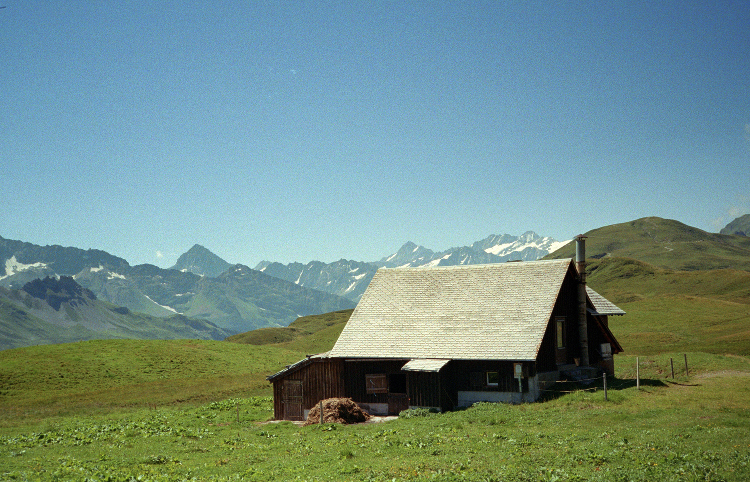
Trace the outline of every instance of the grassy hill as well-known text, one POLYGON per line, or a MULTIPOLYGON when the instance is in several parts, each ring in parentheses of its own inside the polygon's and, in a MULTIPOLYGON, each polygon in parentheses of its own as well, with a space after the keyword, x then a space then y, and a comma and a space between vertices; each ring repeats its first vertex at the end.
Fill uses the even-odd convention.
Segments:
MULTIPOLYGON (((641 355, 672 351, 698 351, 750 355, 750 238, 734 235, 724 235, 709 233, 672 220, 651 217, 604 227, 587 232, 586 246, 588 282, 590 286, 625 310, 627 316, 610 318, 610 327, 628 354, 641 355)), ((552 259, 575 256, 575 247, 573 242, 548 256, 552 259)))
MULTIPOLYGON (((654 217, 648 217, 629 222, 607 226, 587 232, 586 253, 588 258, 601 258, 606 256, 632 258, 661 267, 682 270, 734 269, 750 271, 750 237, 709 233, 676 221, 654 217)), ((576 243, 572 242, 549 255, 544 259, 574 258, 576 243)))
POLYGON ((610 327, 628 354, 654 354, 666 351, 701 351, 720 354, 750 355, 750 272, 738 270, 683 271, 660 268, 641 261, 624 258, 605 258, 587 263, 588 284, 626 311, 625 317, 610 317, 610 327))
POLYGON ((353 309, 332 312, 320 315, 312 315, 298 318, 287 327, 279 328, 264 328, 228 337, 227 342, 256 345, 274 345, 312 354, 327 351, 331 349, 352 313, 353 309))
POLYGON ((746 214, 735 219, 726 226, 719 232, 722 234, 738 234, 744 236, 750 236, 750 214, 746 214))

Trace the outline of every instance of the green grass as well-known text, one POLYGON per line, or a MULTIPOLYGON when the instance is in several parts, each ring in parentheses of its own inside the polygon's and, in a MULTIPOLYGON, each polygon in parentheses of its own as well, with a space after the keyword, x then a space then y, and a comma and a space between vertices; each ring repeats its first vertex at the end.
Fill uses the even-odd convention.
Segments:
POLYGON ((609 319, 610 327, 627 354, 653 354, 668 351, 702 351, 719 354, 730 353, 750 356, 750 272, 736 270, 680 271, 661 268, 636 260, 625 258, 606 258, 588 262, 588 284, 627 312, 623 317, 614 316, 609 319))
MULTIPOLYGON (((258 330, 228 338, 233 342, 107 340, 0 351, 0 480, 333 480, 604 481, 750 481, 750 273, 741 270, 681 271, 628 258, 607 257, 588 263, 590 286, 629 312, 625 317, 610 317, 610 328, 626 350, 615 358, 616 376, 608 380, 608 400, 604 400, 601 381, 594 387, 559 386, 540 403, 522 405, 480 404, 465 410, 442 414, 415 413, 391 422, 351 426, 319 425, 300 427, 289 422, 267 423, 272 415, 271 389, 264 377, 308 354, 330 350, 352 310, 301 318, 286 328, 258 330), (639 365, 640 389, 636 388, 636 359, 639 365), (684 373, 687 354, 689 374, 684 373)), ((670 241, 692 243, 693 231, 670 241)))
POLYGON ((109 413, 117 410, 221 400, 228 397, 267 394, 270 386, 264 378, 286 364, 292 363, 302 357, 301 353, 279 347, 257 347, 213 341, 191 340, 103 340, 67 344, 39 346, 0 351, 0 426, 12 426, 26 421, 86 413, 109 413))
POLYGON ((626 303, 620 305, 628 314, 624 317, 610 317, 610 327, 628 354, 654 354, 666 351, 704 351, 717 354, 730 353, 750 356, 750 305, 682 295, 663 295, 636 302, 626 303))
POLYGON ((228 337, 226 341, 234 343, 257 345, 275 345, 310 354, 327 351, 331 349, 352 313, 353 309, 337 311, 320 315, 312 315, 298 318, 287 327, 279 328, 264 328, 228 337))
MULTIPOLYGON (((196 405, 182 405, 30 421, 25 426, 0 428, 0 480, 324 480, 415 481, 438 480, 484 481, 615 480, 709 480, 744 481, 750 477, 750 371, 738 371, 750 363, 747 359, 703 355, 699 364, 696 357, 695 373, 689 378, 668 379, 658 373, 659 358, 642 359, 642 387, 638 391, 625 370, 618 370, 618 378, 611 380, 606 402, 601 389, 562 393, 543 403, 521 405, 479 404, 466 410, 443 414, 428 414, 381 423, 351 426, 317 425, 302 428, 289 422, 264 423, 272 414, 270 398, 245 396, 196 405)), ((630 367, 618 357, 617 366, 630 367)))
MULTIPOLYGON (((586 251, 588 257, 612 256, 638 259, 656 266, 682 270, 706 270, 728 268, 750 271, 750 237, 710 233, 686 225, 677 221, 653 217, 648 217, 629 222, 607 226, 587 232, 586 251)), ((575 256, 575 244, 571 243, 551 254, 546 258, 566 258, 575 256)))

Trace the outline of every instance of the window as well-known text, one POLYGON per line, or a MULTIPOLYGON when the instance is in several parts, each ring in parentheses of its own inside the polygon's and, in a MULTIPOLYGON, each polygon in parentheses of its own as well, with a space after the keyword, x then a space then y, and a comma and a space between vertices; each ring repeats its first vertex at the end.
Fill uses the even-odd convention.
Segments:
POLYGON ((499 384, 500 377, 499 376, 499 372, 493 371, 488 371, 490 372, 486 372, 486 382, 487 386, 498 386, 499 384))
POLYGON ((555 317, 556 325, 556 329, 557 349, 564 349, 566 345, 565 334, 565 317, 555 317))
POLYGON ((365 374, 366 382, 366 393, 387 393, 388 389, 387 378, 385 374, 365 374))

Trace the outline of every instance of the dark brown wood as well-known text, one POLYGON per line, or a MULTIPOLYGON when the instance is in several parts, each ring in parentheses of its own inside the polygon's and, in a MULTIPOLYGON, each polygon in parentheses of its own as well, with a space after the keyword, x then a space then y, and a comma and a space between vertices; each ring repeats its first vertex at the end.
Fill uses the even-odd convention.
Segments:
POLYGON ((441 390, 441 374, 430 372, 410 372, 408 375, 408 385, 410 401, 409 402, 410 406, 421 407, 429 407, 442 408, 440 388, 441 390))
POLYGON ((388 393, 388 378, 386 374, 366 374, 365 377, 366 393, 388 393))
POLYGON ((318 358, 310 359, 299 367, 273 380, 274 390, 274 418, 281 420, 304 420, 304 410, 308 410, 324 399, 344 396, 344 389, 342 373, 342 361, 338 359, 318 358), (294 390, 296 398, 288 394, 290 390, 294 390))
POLYGON ((283 407, 286 420, 295 420, 299 421, 304 420, 303 399, 303 380, 290 380, 288 379, 283 381, 282 387, 283 407))
POLYGON ((410 405, 409 397, 405 394, 399 393, 388 393, 388 410, 389 414, 398 414, 402 411, 408 409, 410 405))

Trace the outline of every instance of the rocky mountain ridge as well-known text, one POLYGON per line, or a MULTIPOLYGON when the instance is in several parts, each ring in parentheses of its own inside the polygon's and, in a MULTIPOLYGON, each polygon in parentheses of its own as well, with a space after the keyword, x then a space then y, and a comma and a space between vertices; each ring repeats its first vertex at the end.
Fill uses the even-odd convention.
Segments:
POLYGON ((237 333, 268 326, 286 326, 300 316, 352 308, 354 302, 328 293, 306 288, 256 271, 242 265, 232 265, 214 278, 205 274, 212 273, 211 268, 225 262, 205 248, 195 246, 183 260, 183 270, 163 269, 149 264, 130 266, 125 260, 102 251, 54 246, 39 246, 19 241, 9 240, 0 237, 0 286, 16 291, 36 279, 69 277, 100 299, 133 312, 164 318, 181 315, 191 319, 203 319, 215 324, 227 333, 237 333), (191 273, 188 269, 202 270, 203 276, 191 273))
POLYGON ((196 243, 190 250, 180 256, 174 265, 170 269, 186 272, 190 272, 202 276, 216 277, 228 270, 232 265, 206 248, 196 243))
POLYGON ((532 231, 528 231, 520 236, 505 235, 491 235, 468 246, 452 248, 438 253, 409 241, 396 252, 375 262, 362 262, 342 259, 332 263, 313 261, 306 264, 298 263, 290 263, 286 265, 276 262, 263 261, 254 268, 259 271, 300 285, 335 294, 355 301, 359 300, 378 268, 445 266, 497 263, 513 260, 529 261, 538 259, 565 245, 567 241, 559 242, 549 237, 542 237, 532 231))
POLYGON ((720 234, 733 235, 750 236, 750 214, 746 214, 735 219, 725 226, 720 232, 720 234))

